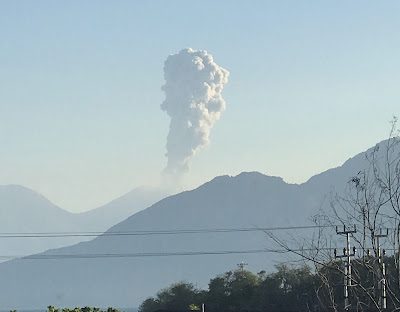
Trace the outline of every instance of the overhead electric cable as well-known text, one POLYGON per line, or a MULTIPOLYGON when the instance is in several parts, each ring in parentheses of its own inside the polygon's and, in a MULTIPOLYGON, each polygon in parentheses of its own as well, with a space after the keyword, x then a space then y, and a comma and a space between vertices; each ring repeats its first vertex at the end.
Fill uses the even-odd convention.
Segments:
MULTIPOLYGON (((222 250, 200 251, 188 251, 166 252, 153 252, 131 253, 96 253, 92 254, 88 253, 72 254, 39 254, 27 256, 17 255, 0 255, 0 259, 7 260, 13 259, 18 261, 23 260, 51 260, 74 259, 85 259, 130 258, 162 257, 185 256, 199 256, 218 255, 241 254, 258 254, 265 253, 286 254, 295 253, 299 255, 304 252, 318 252, 325 251, 329 252, 334 251, 335 248, 327 247, 325 248, 294 248, 270 249, 266 248, 262 249, 244 250, 222 250)), ((393 251, 395 250, 392 248, 387 249, 393 251)))
MULTIPOLYGON (((23 256, 17 260, 41 260, 76 259, 87 259, 110 258, 128 258, 151 257, 159 257, 182 256, 190 256, 213 255, 243 254, 275 253, 289 253, 295 251, 300 252, 309 251, 313 251, 317 249, 309 248, 311 249, 293 249, 289 250, 281 249, 266 249, 244 250, 227 250, 205 251, 187 251, 169 252, 165 252, 121 253, 109 253, 87 254, 84 253, 80 254, 40 254, 28 256, 23 256)), ((16 258, 19 256, 1 256, 0 254, 0 258, 5 259, 9 259, 16 258)), ((324 248, 327 250, 331 250, 331 248, 324 248)))
POLYGON ((39 238, 62 237, 86 237, 109 236, 138 236, 161 235, 197 234, 210 233, 220 233, 243 232, 262 232, 269 231, 292 230, 326 228, 332 228, 334 226, 306 225, 304 226, 269 227, 259 227, 237 228, 218 228, 188 229, 154 230, 119 231, 94 232, 4 232, 0 233, 0 239, 5 238, 39 238))

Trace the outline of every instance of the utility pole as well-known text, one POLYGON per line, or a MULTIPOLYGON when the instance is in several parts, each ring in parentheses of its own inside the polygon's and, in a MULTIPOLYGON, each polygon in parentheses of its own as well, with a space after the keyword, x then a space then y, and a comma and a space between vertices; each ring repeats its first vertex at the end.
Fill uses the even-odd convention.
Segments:
POLYGON ((334 250, 335 258, 345 258, 346 264, 345 263, 344 280, 344 309, 348 311, 350 307, 349 294, 349 288, 352 284, 352 280, 351 276, 352 272, 351 263, 351 257, 355 257, 356 249, 354 246, 351 254, 350 249, 350 235, 356 233, 356 229, 355 224, 353 229, 346 229, 345 224, 343 227, 343 231, 339 231, 338 227, 336 225, 336 233, 339 235, 346 235, 346 246, 343 250, 343 255, 337 255, 336 249, 334 250))
POLYGON ((241 271, 242 273, 244 271, 244 267, 248 265, 248 263, 244 263, 243 260, 241 263, 237 264, 237 265, 241 271))
POLYGON ((380 303, 381 309, 386 309, 387 307, 386 292, 386 266, 384 262, 385 250, 381 250, 380 239, 380 238, 384 238, 388 236, 388 229, 386 229, 386 233, 382 233, 382 228, 380 228, 379 233, 380 234, 375 234, 377 253, 378 261, 380 268, 378 271, 382 272, 379 275, 380 279, 378 283, 378 285, 380 289, 380 303))

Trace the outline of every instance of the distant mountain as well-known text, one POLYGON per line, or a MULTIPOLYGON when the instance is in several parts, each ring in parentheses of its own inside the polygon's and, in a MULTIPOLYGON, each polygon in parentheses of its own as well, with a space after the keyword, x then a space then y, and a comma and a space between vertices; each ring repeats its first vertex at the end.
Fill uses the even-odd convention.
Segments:
POLYGON ((141 210, 148 207, 158 201, 167 196, 167 191, 160 188, 150 187, 138 187, 130 192, 100 207, 77 215, 78 219, 83 223, 83 228, 87 231, 104 231, 141 210))
MULTIPOLYGON (((236 251, 249 252, 268 248, 273 249, 277 248, 262 231, 247 231, 248 228, 275 226, 289 226, 309 224, 309 217, 327 202, 326 195, 333 189, 340 192, 345 186, 347 181, 366 165, 365 156, 361 154, 345 162, 342 166, 317 175, 301 185, 285 183, 281 178, 267 176, 256 172, 244 173, 234 177, 226 176, 218 177, 194 190, 168 197, 137 213, 109 229, 105 234, 93 240, 39 254, 32 259, 20 259, 0 264, 0 301, 5 308, 39 308, 51 304, 58 306, 78 306, 91 305, 102 306, 135 307, 145 298, 156 293, 159 289, 179 280, 193 281, 199 286, 206 286, 209 278, 227 270, 233 269, 242 261, 247 262, 251 270, 272 269, 273 265, 287 259, 287 255, 268 253, 232 253, 236 251), (144 235, 109 235, 113 233, 123 233, 147 231, 144 235), (204 231, 204 229, 221 229, 218 231, 204 231), (188 230, 184 234, 176 231, 188 230), (229 232, 223 229, 236 229, 229 232), (162 234, 156 232, 168 230, 162 234)), ((293 241, 300 239, 299 232, 288 232, 293 241)))
MULTIPOLYGON (((125 195, 99 208, 84 213, 78 214, 71 213, 62 209, 34 191, 24 187, 16 185, 8 185, 4 186, 0 186, 0 233, 38 233, 61 232, 86 232, 90 231, 103 232, 113 225, 125 219, 129 216, 149 206, 165 196, 163 192, 157 189, 143 187, 136 189, 125 195)), ((22 238, 9 238, 5 239, 0 237, 0 256, 22 256, 44 251, 51 248, 55 248, 70 245, 85 240, 92 239, 90 237, 22 238)))
MULTIPOLYGON (((56 206, 42 196, 27 188, 16 185, 9 185, 5 186, 0 186, 0 233, 26 233, 51 232, 78 231, 80 225, 76 224, 74 215, 56 206)), ((25 255, 76 242, 76 240, 65 238, 49 239, 23 238, 9 238, 5 239, 0 237, 0 242, 1 256, 7 255, 25 255)))
POLYGON ((0 220, 4 222, 1 226, 1 232, 7 232, 14 231, 21 232, 38 231, 44 227, 56 229, 64 226, 63 222, 57 221, 72 218, 72 214, 54 205, 44 197, 27 188, 16 185, 8 185, 6 186, 0 186, 0 220), (45 215, 48 219, 44 218, 45 215))

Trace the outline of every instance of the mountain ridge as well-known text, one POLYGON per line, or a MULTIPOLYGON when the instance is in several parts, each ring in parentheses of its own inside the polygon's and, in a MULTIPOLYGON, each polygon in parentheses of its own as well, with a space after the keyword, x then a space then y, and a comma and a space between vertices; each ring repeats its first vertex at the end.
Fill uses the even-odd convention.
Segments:
MULTIPOLYGON (((210 277, 231 268, 243 260, 258 270, 271 266, 271 261, 278 261, 277 257, 262 254, 254 255, 228 255, 190 257, 136 257, 80 259, 47 259, 35 260, 19 259, 0 265, 0 276, 13 278, 16 287, 6 286, 0 283, 0 299, 9 302, 11 308, 40 307, 44 302, 60 306, 74 305, 121 306, 135 306, 148 296, 171 283, 182 279, 196 281, 204 287, 210 277), (36 283, 40 283, 41 287, 40 300, 29 292, 36 283), (21 291, 24 295, 25 307, 21 305, 21 291)), ((225 176, 216 178, 194 189, 164 198, 148 208, 137 213, 110 228, 106 233, 134 231, 169 229, 222 228, 244 228, 277 224, 293 225, 297 222, 306 222, 303 217, 309 204, 309 200, 301 194, 301 186, 294 184, 288 184, 281 179, 253 172, 240 174, 234 177, 225 176), (300 209, 292 209, 297 205, 300 209)), ((205 251, 216 252, 223 250, 253 250, 265 248, 268 242, 264 232, 246 232, 218 233, 208 232, 200 234, 183 234, 116 236, 102 235, 90 241, 45 252, 41 256, 70 255, 128 255, 168 253, 187 251, 201 253, 205 251)))
MULTIPOLYGON (((70 246, 50 250, 38 255, 38 259, 32 258, 16 259, 0 265, 0 301, 7 308, 39 308, 50 304, 58 306, 136 306, 147 297, 153 295, 160 289, 180 280, 195 282, 201 287, 206 287, 210 277, 236 267, 237 263, 246 262, 252 271, 271 270, 278 261, 291 259, 289 255, 267 252, 277 248, 264 231, 235 231, 221 232, 207 231, 200 233, 179 233, 175 230, 205 229, 241 229, 274 226, 288 227, 307 224, 313 213, 330 205, 325 196, 333 189, 339 192, 345 188, 349 178, 365 166, 365 151, 349 159, 341 166, 314 176, 303 184, 289 184, 279 177, 272 177, 256 172, 245 172, 233 177, 226 175, 215 178, 192 190, 169 196, 116 224, 95 239, 70 246), (243 251, 248 250, 266 250, 260 253, 237 253, 215 254, 221 251, 243 251), (156 234, 143 231, 174 230, 170 233, 156 234), (107 235, 121 232, 134 232, 140 234, 130 235, 107 235), (183 252, 199 254, 195 256, 177 256, 183 252)), ((302 236, 311 234, 304 230, 295 232, 278 232, 300 245, 302 236)))
MULTIPOLYGON (((161 191, 151 191, 144 188, 139 188, 88 213, 84 213, 78 214, 67 211, 56 205, 39 193, 27 187, 14 184, 9 185, 0 185, 0 224, 2 233, 14 233, 18 235, 25 233, 55 233, 66 232, 70 233, 91 232, 103 232, 116 223, 120 222, 128 216, 144 208, 160 199, 165 194, 161 191)), ((7 251, 7 256, 11 255, 20 256, 41 252, 48 249, 70 245, 82 241, 91 239, 91 237, 77 236, 66 237, 40 238, 39 237, 4 239, 0 239, 0 249, 7 251)))

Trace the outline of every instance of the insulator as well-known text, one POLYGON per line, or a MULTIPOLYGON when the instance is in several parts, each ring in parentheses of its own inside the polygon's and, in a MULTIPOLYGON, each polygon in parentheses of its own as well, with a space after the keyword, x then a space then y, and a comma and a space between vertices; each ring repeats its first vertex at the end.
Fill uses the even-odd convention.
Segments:
POLYGON ((343 248, 343 255, 346 255, 346 248, 343 248))

